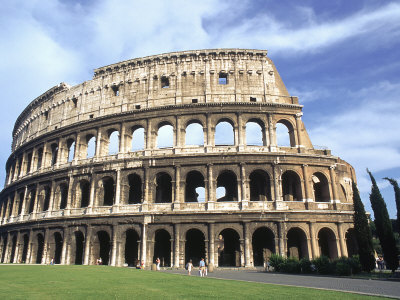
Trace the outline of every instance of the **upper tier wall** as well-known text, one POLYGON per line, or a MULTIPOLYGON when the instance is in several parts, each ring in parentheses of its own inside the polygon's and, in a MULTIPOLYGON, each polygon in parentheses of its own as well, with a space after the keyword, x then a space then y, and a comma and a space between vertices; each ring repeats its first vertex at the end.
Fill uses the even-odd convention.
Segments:
POLYGON ((18 118, 14 126, 13 135, 12 152, 24 143, 53 130, 85 120, 102 116, 139 109, 190 103, 194 101, 198 103, 221 102, 264 102, 294 104, 298 105, 298 99, 289 95, 273 63, 267 56, 266 50, 217 49, 177 52, 152 56, 130 60, 96 69, 93 79, 72 87, 64 83, 59 84, 31 102, 18 118))

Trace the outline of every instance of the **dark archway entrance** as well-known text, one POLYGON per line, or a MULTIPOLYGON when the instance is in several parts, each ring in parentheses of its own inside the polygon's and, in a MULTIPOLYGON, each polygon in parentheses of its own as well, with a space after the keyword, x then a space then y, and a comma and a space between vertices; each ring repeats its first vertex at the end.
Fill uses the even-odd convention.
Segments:
POLYGON ((103 265, 107 265, 109 264, 110 252, 110 238, 109 234, 105 231, 99 231, 97 234, 99 250, 99 257, 101 258, 102 262, 103 265))
POLYGON ((54 256, 54 263, 56 264, 60 264, 61 262, 61 258, 63 242, 63 239, 60 233, 58 232, 57 232, 55 233, 54 234, 55 249, 54 256))
POLYGON ((329 185, 327 178, 322 173, 316 172, 318 173, 313 174, 312 179, 314 192, 315 202, 330 202, 329 185))
POLYGON ((296 172, 290 170, 285 172, 282 176, 282 190, 283 200, 286 201, 301 201, 302 197, 301 187, 301 183, 300 178, 296 172))
POLYGON ((83 264, 84 243, 84 237, 82 232, 81 231, 77 231, 74 233, 75 237, 75 262, 73 262, 77 265, 79 265, 83 264))
POLYGON ((193 265, 198 266, 201 259, 201 258, 205 258, 205 239, 204 235, 200 230, 196 229, 191 229, 186 232, 185 254, 185 263, 186 263, 191 259, 192 259, 193 265))
POLYGON ((156 194, 155 203, 171 203, 172 201, 172 180, 169 174, 165 173, 158 173, 156 177, 156 194))
POLYGON ((204 178, 202 174, 200 172, 196 171, 192 171, 187 174, 186 178, 185 195, 185 202, 198 202, 198 194, 195 190, 200 187, 204 188, 205 186, 204 178))
POLYGON ((217 188, 221 187, 225 188, 225 195, 222 197, 217 199, 218 202, 231 201, 236 201, 238 200, 237 187, 237 178, 235 174, 231 171, 223 171, 217 178, 217 188))
POLYGON ((23 237, 23 247, 21 261, 22 263, 26 263, 27 254, 29 241, 29 237, 26 233, 23 237))
POLYGON ((271 195, 270 180, 268 174, 264 171, 260 170, 256 170, 251 173, 249 177, 250 181, 250 200, 253 201, 270 201, 271 199, 271 195))
POLYGON ((9 262, 12 263, 14 262, 16 247, 17 241, 17 237, 15 234, 14 237, 12 239, 12 246, 11 251, 10 258, 9 262))
POLYGON ((241 259, 240 246, 239 235, 235 230, 231 229, 224 229, 219 236, 219 241, 217 246, 218 248, 218 266, 232 266, 237 267, 241 266, 241 259))
POLYGON ((350 228, 347 232, 345 236, 346 240, 347 251, 348 253, 348 257, 351 257, 355 255, 358 255, 358 245, 356 237, 356 233, 354 228, 350 228))
POLYGON ((303 230, 299 228, 293 228, 288 231, 287 236, 287 256, 289 257, 293 257, 301 259, 302 258, 308 258, 308 251, 307 238, 303 230))
POLYGON ((41 264, 43 255, 44 245, 44 238, 42 234, 38 234, 37 237, 37 247, 36 262, 37 264, 41 264))
POLYGON ((153 262, 155 262, 158 256, 161 262, 160 265, 163 266, 170 267, 171 265, 171 240, 170 242, 171 237, 169 233, 165 230, 161 229, 156 231, 155 236, 154 253, 153 258, 153 262))
POLYGON ((140 176, 136 174, 131 174, 128 176, 129 186, 129 193, 128 204, 134 204, 141 203, 142 199, 142 182, 140 176))
POLYGON ((4 263, 5 255, 7 244, 7 236, 4 236, 3 241, 2 253, 1 262, 4 263))
POLYGON ((126 231, 125 256, 125 263, 129 266, 136 266, 138 258, 138 248, 139 236, 135 230, 131 229, 130 229, 126 231))
POLYGON ((271 254, 275 252, 275 241, 273 232, 268 228, 266 227, 262 227, 255 230, 252 237, 253 259, 254 266, 263 266, 265 261, 271 256, 271 254))
POLYGON ((106 206, 112 206, 114 202, 114 182, 113 178, 109 177, 107 177, 103 179, 103 205, 106 206))
POLYGON ((320 256, 325 256, 331 259, 334 259, 338 257, 338 253, 337 249, 336 238, 334 233, 331 229, 327 228, 323 228, 319 231, 318 236, 318 240, 320 252, 320 256))

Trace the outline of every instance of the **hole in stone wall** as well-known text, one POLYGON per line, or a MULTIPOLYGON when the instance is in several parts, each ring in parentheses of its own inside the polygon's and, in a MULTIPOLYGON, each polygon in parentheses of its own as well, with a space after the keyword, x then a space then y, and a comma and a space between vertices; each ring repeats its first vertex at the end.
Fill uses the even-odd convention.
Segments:
POLYGON ((68 156, 67 161, 70 162, 74 159, 75 151, 75 141, 72 139, 68 139, 67 144, 68 152, 68 156))
POLYGON ((241 259, 239 235, 234 229, 224 229, 220 234, 217 242, 218 260, 218 266, 230 266, 237 267, 241 266, 241 259))
POLYGON ((37 237, 37 247, 36 260, 36 264, 41 264, 43 255, 44 245, 44 238, 42 234, 38 234, 37 237))
POLYGON ((141 105, 135 105, 135 109, 141 109, 141 105))
POLYGON ((105 206, 109 206, 113 205, 114 201, 114 182, 113 178, 109 177, 107 177, 103 179, 103 189, 104 193, 103 204, 105 206))
POLYGON ((272 253, 275 253, 275 247, 274 234, 269 228, 265 227, 261 227, 254 231, 252 238, 253 258, 254 266, 263 266, 266 261, 268 260, 272 253))
POLYGON ((142 182, 140 176, 136 174, 131 174, 128 176, 129 186, 129 193, 128 204, 134 204, 141 203, 142 197, 142 182))
POLYGON ((135 230, 131 229, 130 229, 126 231, 125 250, 125 262, 129 267, 133 267, 137 265, 138 257, 138 243, 140 240, 138 235, 135 230))
POLYGON ((217 178, 217 188, 220 187, 224 187, 226 191, 226 192, 225 196, 218 198, 217 199, 218 202, 229 201, 237 201, 237 179, 235 174, 231 171, 223 171, 217 178))
POLYGON ((205 258, 205 239, 204 235, 200 230, 196 229, 191 229, 186 232, 185 252, 185 264, 190 261, 191 259, 194 266, 199 266, 199 261, 200 263, 201 258, 205 258))
POLYGON ((160 260, 160 265, 163 267, 170 267, 171 265, 171 237, 169 233, 165 230, 161 229, 156 231, 155 235, 154 252, 153 259, 153 263, 155 263, 157 258, 161 259, 160 260))
POLYGON ((250 200, 253 201, 271 201, 271 192, 270 179, 268 173, 262 170, 256 170, 251 173, 249 177, 250 181, 250 200))
POLYGON ((163 173, 158 173, 156 176, 156 196, 155 203, 171 203, 172 201, 172 180, 169 174, 165 173, 161 172, 163 173))
POLYGON ((144 148, 144 128, 142 127, 138 128, 134 128, 133 130, 132 137, 132 143, 131 150, 134 151, 143 150, 144 148))
POLYGON ((117 131, 112 131, 109 135, 108 153, 110 155, 114 155, 118 153, 119 151, 119 132, 117 131))
POLYGON ((28 248, 29 241, 29 237, 26 233, 23 237, 23 247, 21 261, 22 263, 26 263, 28 248))
POLYGON ((50 187, 45 187, 44 192, 44 198, 43 207, 43 211, 45 211, 49 210, 50 196, 51 192, 50 187))
POLYGON ((28 213, 32 213, 34 209, 35 199, 36 192, 34 189, 30 191, 30 201, 28 213))
POLYGON ((19 202, 18 211, 18 215, 21 215, 22 211, 22 205, 24 200, 25 192, 20 192, 19 195, 19 202))
POLYGON ((68 192, 68 188, 67 184, 60 184, 60 204, 59 208, 61 209, 65 209, 67 204, 68 192))
POLYGON ((293 228, 288 231, 287 236, 287 256, 290 257, 294 257, 298 259, 304 258, 308 258, 308 253, 307 238, 304 232, 304 231, 299 228, 293 228))
POLYGON ((54 143, 51 146, 51 164, 52 166, 56 164, 57 162, 57 158, 59 147, 58 149, 58 144, 54 143))
POLYGON ((264 145, 263 138, 263 129, 257 122, 251 121, 247 123, 246 124, 246 145, 262 146, 264 145))
POLYGON ((75 262, 73 262, 77 265, 82 265, 83 263, 84 244, 84 237, 82 232, 81 231, 77 231, 74 233, 75 237, 75 262))
POLYGON ((312 179, 314 192, 314 198, 315 202, 329 202, 330 200, 329 189, 329 185, 328 181, 325 176, 321 173, 317 172, 312 175, 312 179))
POLYGON ((89 158, 94 157, 96 152, 96 138, 92 135, 88 135, 87 138, 87 153, 86 157, 89 158))
POLYGON ((91 120, 94 116, 94 114, 90 114, 89 117, 91 120))
POLYGON ((192 99, 192 103, 198 103, 198 99, 192 99))
POLYGON ((26 173, 30 173, 32 160, 32 152, 30 152, 29 154, 28 152, 27 159, 27 168, 26 173))
POLYGON ((233 126, 228 122, 226 121, 222 121, 217 124, 217 125, 215 129, 215 145, 221 145, 219 146, 230 145, 234 145, 235 141, 234 140, 234 130, 233 126))
POLYGON ((60 264, 61 262, 61 255, 62 251, 63 239, 60 233, 59 232, 55 232, 57 233, 54 233, 55 250, 54 253, 54 263, 56 264, 60 264))
POLYGON ((228 83, 228 74, 224 73, 219 73, 218 84, 223 85, 227 85, 228 83))
POLYGON ((202 174, 200 172, 196 171, 192 171, 187 174, 186 178, 185 195, 185 202, 200 202, 199 196, 197 189, 200 187, 204 188, 205 187, 204 178, 202 174))
POLYGON ((82 180, 79 185, 80 189, 80 206, 81 208, 88 207, 90 198, 90 183, 86 180, 82 180))
POLYGON ((38 155, 37 162, 37 170, 39 170, 40 169, 42 165, 43 153, 43 148, 39 148, 37 154, 38 155))
POLYGON ((159 129, 157 135, 157 147, 160 148, 169 148, 173 147, 173 137, 174 133, 173 130, 173 126, 169 124, 165 124, 167 125, 162 125, 159 129))
POLYGON ((257 102, 257 98, 253 97, 250 97, 250 102, 257 102))
POLYGON ((191 123, 186 127, 185 142, 186 145, 192 145, 203 146, 204 144, 204 138, 203 127, 201 124, 197 123, 191 123))
POLYGON ((162 76, 161 79, 161 87, 164 88, 168 88, 170 87, 169 78, 165 76, 162 76))
POLYGON ((285 172, 282 176, 282 192, 283 200, 286 201, 301 201, 302 197, 301 186, 300 178, 296 172, 290 170, 285 172))
POLYGON ((112 88, 114 95, 115 96, 119 96, 119 86, 113 85, 112 88))
POLYGON ((337 247, 335 234, 334 233, 331 229, 327 228, 323 228, 319 231, 318 236, 318 242, 320 250, 320 254, 321 256, 325 256, 331 259, 334 259, 338 257, 337 247))
POLYGON ((97 234, 98 239, 99 255, 100 259, 101 257, 102 263, 103 265, 107 265, 109 264, 110 250, 110 238, 109 234, 105 231, 99 231, 97 234))

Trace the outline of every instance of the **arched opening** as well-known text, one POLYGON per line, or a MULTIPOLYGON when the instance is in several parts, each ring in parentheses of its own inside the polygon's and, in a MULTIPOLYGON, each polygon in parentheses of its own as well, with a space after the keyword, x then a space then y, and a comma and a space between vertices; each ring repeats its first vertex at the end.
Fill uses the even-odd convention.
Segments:
POLYGON ((261 227, 254 231, 252 238, 253 260, 254 266, 263 266, 264 264, 275 251, 275 241, 273 232, 269 228, 265 227, 261 227))
POLYGON ((24 234, 23 239, 23 248, 22 252, 21 261, 22 263, 26 263, 28 247, 29 242, 29 238, 28 234, 24 234))
POLYGON ((200 230, 196 229, 191 229, 186 232, 185 255, 185 265, 191 259, 193 263, 194 266, 199 266, 199 261, 200 263, 201 258, 205 258, 205 239, 204 235, 200 230))
POLYGON ((141 203, 142 197, 142 182, 140 176, 136 174, 131 174, 128 176, 129 186, 129 193, 128 204, 134 204, 141 203))
POLYGON ((87 153, 86 158, 90 158, 95 156, 96 152, 96 138, 92 135, 87 135, 86 139, 87 141, 87 153))
POLYGON ((203 126, 199 123, 195 122, 190 124, 186 127, 185 142, 186 145, 192 145, 203 146, 204 144, 204 135, 203 126))
POLYGON ((70 162, 74 159, 75 153, 75 141, 73 139, 69 139, 67 140, 68 156, 67 161, 70 162))
POLYGON ((67 205, 68 193, 68 188, 67 184, 63 183, 65 184, 60 184, 59 189, 60 193, 59 198, 60 196, 59 204, 59 208, 61 209, 65 209, 67 205))
POLYGON ((292 171, 286 171, 282 176, 282 192, 283 200, 286 201, 301 201, 302 199, 301 185, 300 178, 296 172, 292 171))
POLYGON ((5 236, 7 235, 3 236, 3 240, 2 253, 1 262, 4 263, 5 256, 7 244, 8 240, 7 241, 7 236, 5 236))
POLYGON ((265 142, 263 138, 263 127, 260 125, 263 124, 259 121, 254 120, 250 120, 250 121, 246 123, 246 144, 248 145, 261 146, 265 145, 265 142))
POLYGON ((10 198, 9 202, 10 200, 10 205, 8 215, 8 217, 11 217, 13 213, 13 208, 15 200, 13 199, 15 199, 15 195, 13 194, 11 194, 10 198))
POLYGON ((51 164, 52 166, 56 164, 57 162, 58 151, 59 149, 58 144, 54 143, 52 144, 51 145, 51 164))
POLYGON ((168 123, 161 123, 158 130, 157 137, 157 147, 160 148, 169 148, 173 147, 173 139, 174 137, 173 126, 168 123))
POLYGON ((97 233, 97 239, 98 239, 97 243, 98 251, 98 257, 101 258, 103 266, 104 265, 108 265, 109 263, 111 245, 110 244, 110 238, 109 234, 105 231, 100 231, 98 232, 97 233))
POLYGON ((134 151, 143 150, 144 148, 144 128, 142 127, 134 127, 132 130, 132 139, 131 150, 134 151))
POLYGON ((76 231, 75 233, 74 231, 75 241, 75 262, 74 260, 75 265, 79 265, 83 264, 84 243, 84 236, 82 232, 80 231, 76 231))
POLYGON ((47 187, 47 185, 44 189, 44 196, 43 207, 43 211, 45 211, 49 210, 50 196, 51 192, 50 187, 47 187))
POLYGON ((268 173, 262 170, 256 170, 251 173, 249 177, 250 181, 250 200, 253 201, 270 201, 272 200, 271 195, 271 190, 270 179, 268 173))
POLYGON ((54 263, 56 264, 60 264, 61 262, 61 258, 63 242, 63 239, 60 233, 59 232, 55 232, 54 235, 55 250, 54 253, 54 263))
POLYGON ((287 256, 290 257, 294 257, 299 259, 304 258, 309 258, 308 255, 307 237, 303 230, 299 228, 292 228, 288 231, 287 236, 287 256))
POLYGON ((130 229, 126 231, 125 252, 125 263, 129 266, 131 267, 136 266, 138 259, 138 243, 140 240, 138 235, 136 231, 132 229, 130 229))
POLYGON ((229 228, 221 231, 219 235, 217 244, 218 254, 218 266, 228 266, 241 267, 241 260, 240 245, 239 234, 234 230, 229 228))
POLYGON ((323 228, 319 231, 318 236, 318 241, 320 252, 320 256, 325 256, 331 259, 334 259, 338 257, 337 245, 336 241, 336 237, 334 233, 331 229, 327 228, 323 228))
POLYGON ((358 255, 359 251, 356 235, 356 233, 354 228, 350 228, 346 233, 345 237, 346 239, 346 243, 348 255, 348 257, 351 257, 355 255, 358 255))
POLYGON ((114 155, 118 153, 119 151, 119 132, 115 130, 112 130, 108 132, 109 136, 108 151, 108 155, 114 155))
POLYGON ((317 172, 312 175, 312 178, 315 202, 328 202, 330 201, 329 188, 328 180, 326 178, 322 173, 317 172))
POLYGON ((169 233, 165 230, 161 229, 155 232, 155 240, 154 249, 153 262, 155 263, 156 259, 159 258, 160 260, 160 266, 166 267, 170 267, 171 265, 171 237, 169 233))
POLYGON ((12 239, 12 244, 10 256, 9 262, 12 263, 14 262, 15 255, 17 242, 17 237, 15 234, 12 239))
POLYGON ((230 145, 234 145, 235 144, 234 133, 234 128, 230 121, 226 120, 222 120, 216 125, 215 130, 215 145, 220 146, 230 145))
POLYGON ((43 148, 39 148, 37 152, 37 170, 39 170, 40 169, 42 165, 43 155, 43 148))
POLYGON ((204 190, 205 185, 203 176, 200 172, 196 171, 191 171, 187 174, 186 178, 185 193, 185 202, 200 202, 200 196, 198 192, 198 188, 203 188, 204 190))
POLYGON ((221 187, 225 188, 225 194, 224 196, 217 199, 218 202, 231 201, 237 201, 238 197, 237 196, 237 179, 235 174, 231 171, 224 171, 220 173, 220 174, 217 178, 217 188, 221 187))
POLYGON ((44 244, 44 239, 43 235, 39 233, 38 235, 37 233, 37 245, 36 260, 36 264, 41 264, 43 256, 44 244))
POLYGON ((158 173, 156 176, 156 194, 155 203, 171 203, 172 201, 172 184, 171 182, 172 180, 169 174, 162 172, 163 173, 158 173))
POLYGON ((112 206, 114 202, 114 182, 113 178, 109 177, 105 177, 107 178, 103 178, 103 206, 112 206))
POLYGON ((294 134, 294 130, 292 125, 289 121, 285 120, 281 120, 277 122, 276 127, 276 134, 277 146, 290 147, 295 147, 296 145, 294 134))
POLYGON ((35 191, 34 189, 30 191, 30 200, 28 213, 32 213, 34 209, 35 199, 36 193, 36 189, 35 191))
POLYGON ((80 206, 81 208, 88 207, 89 203, 90 195, 90 183, 86 180, 82 180, 80 183, 80 206))

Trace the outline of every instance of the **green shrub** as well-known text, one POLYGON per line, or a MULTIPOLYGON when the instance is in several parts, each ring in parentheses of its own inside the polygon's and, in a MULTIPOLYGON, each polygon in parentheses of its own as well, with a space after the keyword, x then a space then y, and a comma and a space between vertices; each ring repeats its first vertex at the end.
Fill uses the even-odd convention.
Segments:
POLYGON ((351 275, 352 271, 351 262, 347 257, 342 257, 337 259, 333 262, 335 272, 338 275, 346 276, 351 275))
POLYGON ((307 258, 302 258, 299 262, 301 273, 306 273, 304 274, 312 273, 313 271, 311 265, 311 261, 307 258))
POLYGON ((355 255, 350 258, 349 258, 353 274, 356 274, 361 272, 362 266, 361 264, 359 255, 355 255))
POLYGON ((270 265, 270 266, 274 268, 275 271, 280 272, 281 268, 281 266, 284 262, 284 258, 281 256, 277 254, 272 254, 269 259, 270 265))
POLYGON ((288 257, 290 258, 285 258, 283 263, 280 266, 281 271, 287 273, 301 273, 301 267, 298 259, 293 257, 288 257))
POLYGON ((323 274, 330 274, 334 273, 334 265, 330 262, 329 258, 325 256, 321 256, 313 260, 312 262, 315 266, 316 269, 318 273, 323 274))

